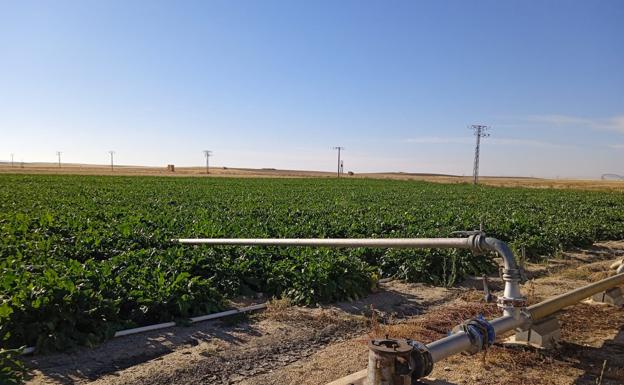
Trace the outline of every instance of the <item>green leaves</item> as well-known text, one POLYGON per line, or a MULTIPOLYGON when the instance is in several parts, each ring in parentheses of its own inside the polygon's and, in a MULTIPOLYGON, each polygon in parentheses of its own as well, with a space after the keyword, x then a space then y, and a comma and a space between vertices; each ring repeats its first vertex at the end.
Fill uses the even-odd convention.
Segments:
POLYGON ((379 277, 395 277, 441 285, 452 285, 467 274, 478 274, 493 268, 491 256, 476 256, 464 251, 442 250, 408 250, 219 247, 184 247, 169 242, 172 237, 397 237, 448 237, 454 230, 473 230, 483 221, 485 232, 508 242, 518 251, 524 245, 529 258, 541 258, 565 247, 586 245, 593 241, 624 238, 624 197, 621 193, 565 190, 518 189, 432 184, 420 182, 354 179, 350 180, 312 179, 188 178, 0 175, 0 349, 36 344, 40 349, 61 350, 80 344, 94 344, 111 336, 115 330, 210 313, 224 309, 226 297, 261 293, 288 297, 305 305, 359 298, 366 295, 379 277))
POLYGON ((0 304, 0 320, 2 320, 4 318, 8 318, 8 317, 12 312, 13 314, 13 309, 10 307, 8 303, 5 302, 0 304))
POLYGON ((15 385, 22 384, 26 373, 26 369, 23 363, 18 359, 20 351, 19 349, 7 350, 0 348, 0 384, 7 385, 15 385))

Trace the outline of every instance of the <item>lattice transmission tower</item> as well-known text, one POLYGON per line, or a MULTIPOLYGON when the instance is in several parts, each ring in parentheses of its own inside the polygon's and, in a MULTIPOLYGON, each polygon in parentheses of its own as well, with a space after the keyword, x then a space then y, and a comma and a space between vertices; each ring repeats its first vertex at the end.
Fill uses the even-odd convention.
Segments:
POLYGON ((490 127, 483 125, 471 125, 470 129, 472 129, 476 138, 475 154, 474 158, 473 175, 473 184, 476 185, 478 184, 479 176, 479 166, 480 150, 480 146, 481 138, 490 137, 489 131, 490 127))

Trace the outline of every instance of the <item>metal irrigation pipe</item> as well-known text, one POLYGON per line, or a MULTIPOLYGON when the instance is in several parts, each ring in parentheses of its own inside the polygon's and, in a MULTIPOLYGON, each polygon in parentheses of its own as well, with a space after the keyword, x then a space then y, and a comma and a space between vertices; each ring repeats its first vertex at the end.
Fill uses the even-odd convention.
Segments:
POLYGON ((469 237, 457 238, 373 238, 351 239, 330 239, 315 238, 305 239, 265 239, 221 238, 176 239, 172 241, 184 244, 195 244, 219 246, 275 246, 353 248, 361 247, 376 248, 398 248, 421 249, 446 248, 469 249, 477 253, 488 251, 496 252, 503 260, 504 265, 503 276, 505 282, 504 295, 498 299, 499 306, 503 309, 505 315, 519 316, 519 310, 525 307, 525 299, 522 295, 519 287, 520 275, 513 253, 505 242, 495 238, 487 237, 481 232, 466 233, 469 237))
POLYGON ((434 363, 455 354, 466 351, 480 351, 486 343, 489 333, 483 329, 479 330, 479 325, 485 325, 496 336, 515 329, 527 330, 534 321, 539 320, 595 294, 624 283, 624 273, 593 283, 526 308, 526 301, 519 288, 520 273, 511 250, 502 240, 486 237, 482 232, 473 232, 467 238, 363 239, 179 239, 174 241, 184 244, 223 245, 238 246, 278 246, 351 248, 358 247, 381 248, 411 248, 415 249, 448 248, 469 249, 475 252, 494 251, 502 258, 504 263, 503 278, 505 284, 504 295, 498 299, 498 304, 503 310, 503 316, 490 321, 469 320, 478 328, 467 329, 465 323, 462 330, 427 345, 407 341, 389 340, 377 341, 377 345, 372 345, 369 357, 369 369, 355 373, 331 384, 363 383, 367 377, 375 384, 384 378, 394 378, 394 358, 387 358, 400 355, 402 362, 411 361, 410 368, 418 367, 422 376, 429 374, 434 363), (403 353, 396 351, 407 348, 403 353))
MULTIPOLYGON (((426 345, 430 353, 434 363, 453 355, 469 350, 473 343, 467 333, 460 331, 426 345)), ((523 315, 516 317, 507 315, 502 317, 489 321, 497 335, 513 330, 526 324, 529 320, 527 316, 523 315)))
POLYGON ((616 286, 624 284, 624 273, 620 273, 613 276, 579 288, 564 294, 559 295, 529 307, 527 309, 533 321, 542 319, 568 306, 572 305, 596 294, 607 290, 616 286))
POLYGON ((304 239, 282 238, 260 238, 256 239, 252 238, 247 239, 243 238, 200 238, 198 239, 178 239, 174 241, 184 244, 221 245, 244 246, 278 246, 301 247, 320 247, 343 248, 356 248, 360 247, 379 248, 472 248, 471 238, 363 238, 359 239, 339 238, 312 238, 304 239))
MULTIPOLYGON (((532 322, 545 318, 568 306, 573 305, 595 294, 602 292, 619 285, 624 284, 624 273, 622 273, 582 287, 546 300, 527 308, 526 312, 519 317, 505 316, 489 321, 497 335, 519 328, 528 328, 532 322)), ((470 340, 465 332, 459 332, 428 344, 427 346, 432 356, 434 363, 451 355, 457 354, 470 348, 471 344, 470 340)))
MULTIPOLYGON (((519 317, 508 315, 488 321, 497 336, 516 329, 527 330, 533 322, 545 318, 568 306, 573 305, 586 298, 624 283, 624 272, 616 275, 557 296, 531 306, 521 313, 519 317)), ((448 357, 474 348, 474 341, 465 331, 460 331, 425 345, 430 357, 432 365, 448 357)), ((378 369, 373 368, 372 373, 369 368, 334 381, 326 385, 344 385, 348 384, 361 385, 366 384, 367 377, 378 379, 378 369)))

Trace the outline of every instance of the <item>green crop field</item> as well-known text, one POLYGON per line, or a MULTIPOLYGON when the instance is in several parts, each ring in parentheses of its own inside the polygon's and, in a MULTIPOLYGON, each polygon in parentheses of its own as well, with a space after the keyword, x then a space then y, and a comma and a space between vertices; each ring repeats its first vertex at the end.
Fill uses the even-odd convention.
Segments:
POLYGON ((463 276, 492 269, 491 256, 474 256, 468 252, 431 250, 323 249, 179 246, 169 241, 175 237, 448 237, 455 230, 473 230, 482 222, 488 235, 506 240, 516 249, 523 245, 533 259, 548 255, 562 248, 587 245, 595 241, 624 237, 624 194, 615 192, 500 188, 401 181, 314 179, 262 179, 1 175, 0 184, 0 347, 36 346, 42 350, 63 350, 79 344, 95 344, 111 336, 116 330, 223 310, 228 297, 260 292, 276 296, 287 296, 305 305, 355 298, 367 294, 378 278, 387 276, 448 286, 463 276))

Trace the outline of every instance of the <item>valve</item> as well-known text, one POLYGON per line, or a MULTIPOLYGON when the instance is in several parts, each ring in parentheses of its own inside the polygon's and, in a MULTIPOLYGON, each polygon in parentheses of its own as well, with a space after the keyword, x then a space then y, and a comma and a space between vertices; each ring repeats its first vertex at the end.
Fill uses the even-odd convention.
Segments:
POLYGON ((401 385, 415 383, 417 380, 430 374, 433 369, 433 360, 431 355, 425 345, 419 342, 407 339, 392 339, 387 337, 384 339, 377 339, 369 341, 369 356, 368 377, 369 383, 373 384, 390 385, 401 385))

